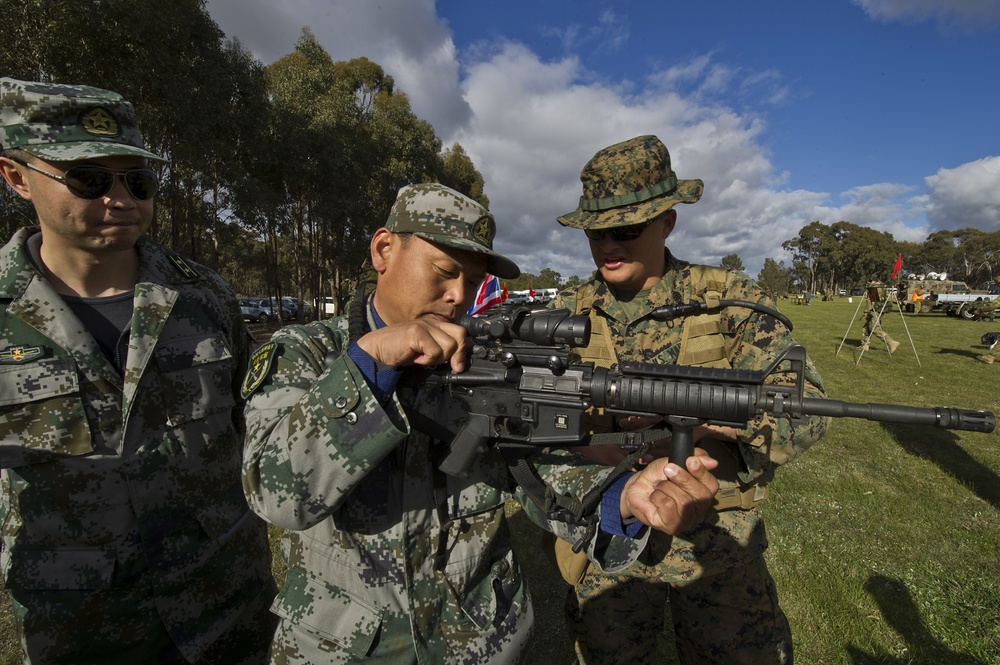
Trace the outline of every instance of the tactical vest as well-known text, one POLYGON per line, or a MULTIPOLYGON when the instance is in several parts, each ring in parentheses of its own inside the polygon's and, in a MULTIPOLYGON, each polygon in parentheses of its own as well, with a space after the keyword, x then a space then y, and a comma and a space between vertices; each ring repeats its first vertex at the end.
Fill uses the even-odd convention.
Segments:
MULTIPOLYGON (((726 286, 726 270, 720 267, 701 265, 690 265, 690 277, 685 295, 688 302, 703 301, 708 305, 709 312, 685 317, 681 323, 681 339, 677 364, 682 365, 733 369, 726 353, 726 340, 723 334, 722 311, 718 306, 726 286)), ((749 509, 767 497, 767 488, 765 484, 746 485, 740 482, 738 475, 740 458, 734 442, 704 439, 697 443, 721 464, 712 472, 720 482, 720 489, 713 502, 713 510, 724 510, 736 508, 749 509)), ((590 343, 586 348, 576 350, 581 360, 592 362, 597 366, 610 367, 618 362, 614 341, 606 319, 593 309, 593 303, 596 297, 596 285, 591 283, 578 290, 575 313, 588 315, 591 323, 590 343)), ((596 409, 591 415, 591 433, 612 432, 614 428, 612 417, 603 413, 603 409, 596 409)), ((641 334, 636 341, 641 348, 643 342, 641 334)))

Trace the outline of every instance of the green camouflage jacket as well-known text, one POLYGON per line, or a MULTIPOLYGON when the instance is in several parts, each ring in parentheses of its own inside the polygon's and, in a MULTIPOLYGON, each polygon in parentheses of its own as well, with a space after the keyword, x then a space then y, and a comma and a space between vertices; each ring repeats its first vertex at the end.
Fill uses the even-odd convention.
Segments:
MULTIPOLYGON (((648 297, 631 321, 598 272, 577 288, 560 292, 551 307, 566 307, 577 313, 580 304, 589 303, 590 316, 604 319, 617 361, 662 364, 676 364, 679 357, 683 330, 694 319, 677 319, 671 322, 656 321, 648 315, 659 307, 700 301, 691 276, 691 264, 674 258, 667 251, 667 268, 664 277, 651 288, 648 297)), ((740 444, 702 443, 721 463, 715 474, 722 486, 744 489, 767 484, 777 466, 790 461, 817 441, 826 432, 829 418, 813 417, 792 426, 788 420, 762 416, 749 423, 739 434, 740 444)), ((695 578, 707 571, 729 566, 757 557, 766 547, 759 510, 713 510, 699 528, 673 539, 669 558, 661 565, 673 568, 678 582, 695 578)), ((774 318, 745 308, 727 307, 719 320, 722 338, 721 359, 711 366, 753 370, 765 369, 794 342, 790 332, 774 318)), ((716 292, 718 298, 756 302, 774 308, 774 304, 750 278, 740 273, 725 271, 725 281, 716 292)), ((809 360, 805 376, 807 397, 824 397, 820 375, 809 360)))
MULTIPOLYGON (((248 430, 244 464, 244 484, 251 507, 269 521, 288 530, 283 541, 289 572, 273 608, 281 618, 271 656, 279 663, 341 663, 345 657, 363 658, 376 645, 414 642, 404 661, 438 665, 450 663, 518 663, 531 630, 533 615, 521 569, 512 552, 503 506, 509 497, 507 469, 494 450, 478 459, 468 479, 446 476, 436 468, 447 446, 417 429, 417 413, 454 432, 467 417, 458 402, 439 387, 418 381, 418 370, 406 370, 395 392, 380 403, 348 354, 347 319, 284 328, 255 353, 248 376, 250 396, 246 410, 248 430)), ((646 540, 601 536, 591 541, 588 553, 607 571, 619 570, 635 559, 646 540), (595 555, 596 540, 601 540, 602 555, 595 555)), ((607 468, 561 466, 540 469, 557 490, 579 497, 607 468)), ((546 525, 535 506, 515 491, 530 519, 546 525)), ((560 522, 546 526, 571 541, 580 533, 560 522)))
POLYGON ((134 638, 130 603, 154 606, 176 645, 192 662, 251 604, 261 605, 261 596, 273 591, 265 524, 249 511, 240 484, 242 405, 237 399, 250 341, 234 296, 218 276, 145 239, 139 241, 140 267, 124 378, 114 369, 89 333, 30 260, 24 243, 38 228, 19 230, 0 252, 0 510, 3 537, 2 572, 18 609, 32 621, 32 631, 43 631, 48 612, 63 622, 76 611, 80 633, 41 635, 56 651, 60 641, 86 641, 92 623, 99 620, 101 634, 134 638))

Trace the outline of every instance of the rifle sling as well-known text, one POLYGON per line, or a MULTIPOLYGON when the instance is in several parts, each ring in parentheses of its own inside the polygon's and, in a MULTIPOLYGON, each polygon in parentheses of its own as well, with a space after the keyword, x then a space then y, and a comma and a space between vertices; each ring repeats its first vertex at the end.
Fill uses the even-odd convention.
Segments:
POLYGON ((499 442, 497 447, 506 461, 510 474, 530 499, 549 519, 562 521, 575 526, 586 526, 585 532, 573 546, 573 551, 579 553, 596 532, 597 510, 604 491, 625 473, 632 469, 649 447, 648 441, 641 443, 615 467, 603 480, 596 484, 580 499, 567 495, 559 494, 549 485, 542 480, 536 468, 526 458, 538 451, 538 447, 516 442, 499 442))

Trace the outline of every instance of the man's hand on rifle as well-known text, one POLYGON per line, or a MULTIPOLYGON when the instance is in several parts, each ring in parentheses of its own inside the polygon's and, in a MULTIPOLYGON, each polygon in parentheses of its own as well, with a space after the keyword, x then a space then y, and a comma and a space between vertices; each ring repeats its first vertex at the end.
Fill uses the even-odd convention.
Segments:
POLYGON ((671 535, 684 533, 701 523, 710 507, 720 484, 710 471, 718 466, 718 462, 701 449, 696 447, 695 455, 687 459, 685 468, 662 457, 657 459, 635 474, 627 481, 621 496, 620 508, 623 519, 635 518, 647 525, 671 535))
POLYGON ((366 334, 357 341, 358 346, 376 360, 388 366, 399 368, 411 365, 430 367, 447 362, 455 372, 464 371, 467 363, 466 359, 467 333, 462 326, 442 320, 438 317, 428 316, 402 323, 393 324, 366 334))

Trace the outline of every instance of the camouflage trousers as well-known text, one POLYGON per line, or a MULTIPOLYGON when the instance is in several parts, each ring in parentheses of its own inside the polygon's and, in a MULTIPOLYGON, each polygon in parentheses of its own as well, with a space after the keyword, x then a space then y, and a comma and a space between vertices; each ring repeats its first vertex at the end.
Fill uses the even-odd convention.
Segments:
POLYGON ((609 665, 619 663, 642 665, 664 662, 658 653, 657 642, 664 631, 665 614, 668 610, 672 619, 678 662, 684 665, 793 665, 791 633, 787 620, 778 603, 776 588, 762 555, 752 560, 677 585, 675 568, 659 564, 666 552, 657 552, 657 543, 670 543, 668 538, 651 538, 647 556, 618 574, 602 574, 592 567, 579 585, 569 588, 566 600, 566 614, 579 662, 585 665, 609 665))

